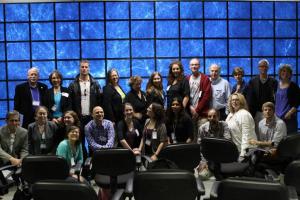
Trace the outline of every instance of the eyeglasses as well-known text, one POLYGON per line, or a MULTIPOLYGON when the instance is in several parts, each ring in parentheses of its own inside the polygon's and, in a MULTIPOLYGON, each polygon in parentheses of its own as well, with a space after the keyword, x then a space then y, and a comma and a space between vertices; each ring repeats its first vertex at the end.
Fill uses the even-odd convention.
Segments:
POLYGON ((84 89, 84 96, 87 96, 87 89, 84 89))
POLYGON ((201 64, 199 64, 190 64, 190 66, 197 66, 201 64))

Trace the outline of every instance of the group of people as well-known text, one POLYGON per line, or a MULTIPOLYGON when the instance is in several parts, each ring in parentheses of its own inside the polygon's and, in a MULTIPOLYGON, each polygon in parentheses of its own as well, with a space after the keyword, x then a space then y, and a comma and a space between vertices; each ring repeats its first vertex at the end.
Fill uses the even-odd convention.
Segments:
POLYGON ((297 109, 300 103, 300 91, 298 85, 291 81, 292 67, 286 63, 279 68, 279 81, 268 75, 269 63, 266 59, 260 60, 258 64, 259 74, 246 83, 243 78, 244 72, 242 67, 234 67, 233 74, 236 81, 235 85, 231 87, 228 81, 220 76, 221 67, 215 63, 210 66, 210 77, 199 71, 200 67, 199 59, 193 57, 189 64, 191 74, 185 77, 183 65, 179 60, 170 63, 167 88, 164 90, 162 82, 163 78, 159 72, 152 72, 144 92, 141 87, 142 77, 133 75, 129 80, 130 91, 126 94, 119 84, 119 75, 117 69, 110 69, 107 74, 106 83, 102 90, 99 84, 90 73, 89 61, 85 60, 80 61, 80 72, 68 88, 62 86, 63 76, 57 69, 49 75, 50 89, 44 84, 39 81, 39 70, 34 67, 29 69, 27 75, 28 81, 16 86, 14 101, 14 111, 8 113, 6 119, 7 124, 0 129, 0 163, 5 164, 21 165, 21 159, 29 154, 34 155, 56 154, 65 157, 71 167, 82 162, 88 154, 92 155, 95 150, 104 148, 121 147, 127 148, 137 155, 146 154, 153 160, 157 159, 161 150, 168 144, 200 142, 202 137, 220 137, 230 139, 237 145, 242 160, 247 148, 254 146, 274 148, 285 135, 297 133, 297 109))

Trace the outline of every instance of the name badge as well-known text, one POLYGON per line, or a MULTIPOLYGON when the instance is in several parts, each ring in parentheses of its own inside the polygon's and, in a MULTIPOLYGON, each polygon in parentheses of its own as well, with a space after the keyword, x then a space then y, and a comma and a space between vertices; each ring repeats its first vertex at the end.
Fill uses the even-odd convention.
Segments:
POLYGON ((150 139, 146 139, 145 144, 148 146, 152 145, 151 144, 151 140, 150 139))
POLYGON ((99 136, 99 140, 102 142, 107 142, 107 138, 103 136, 99 136))
POLYGON ((176 139, 175 133, 173 132, 172 131, 171 136, 172 140, 176 139))
POLYGON ((34 106, 39 106, 40 105, 40 101, 33 101, 32 104, 34 106))
POLYGON ((51 110, 55 112, 57 109, 56 105, 53 105, 51 109, 51 110))
POLYGON ((202 91, 199 91, 199 97, 200 99, 202 95, 202 91))
POLYGON ((71 157, 71 166, 75 166, 75 162, 74 157, 71 157))
POLYGON ((157 139, 157 133, 158 132, 154 131, 152 133, 152 139, 157 139))
POLYGON ((139 132, 136 128, 135 131, 135 132, 137 136, 139 136, 139 132))
POLYGON ((166 91, 168 91, 170 89, 171 85, 169 85, 168 87, 167 85, 166 91))
POLYGON ((63 92, 62 91, 61 95, 68 98, 69 97, 69 93, 63 92))
POLYGON ((40 148, 42 149, 46 149, 46 144, 45 143, 41 143, 40 148))

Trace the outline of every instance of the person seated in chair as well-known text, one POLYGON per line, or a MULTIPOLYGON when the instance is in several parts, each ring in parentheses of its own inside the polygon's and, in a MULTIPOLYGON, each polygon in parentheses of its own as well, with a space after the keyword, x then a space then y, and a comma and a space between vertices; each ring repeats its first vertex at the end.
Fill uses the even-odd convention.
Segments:
MULTIPOLYGON (((229 129, 227 123, 224 121, 220 121, 220 115, 219 111, 213 108, 208 111, 208 122, 204 123, 203 125, 199 127, 198 136, 198 142, 201 143, 201 139, 207 137, 211 137, 222 138, 231 139, 231 137, 229 129)), ((201 160, 199 165, 197 168, 199 175, 204 179, 208 179, 211 175, 211 174, 208 169, 208 165, 205 159, 202 156, 202 160, 201 160)))
POLYGON ((7 113, 6 118, 6 122, 7 124, 1 127, 0 130, 0 166, 4 165, 9 164, 16 166, 20 166, 23 158, 27 156, 28 154, 28 139, 27 130, 21 127, 20 126, 20 117, 19 112, 16 111, 12 111, 7 113))
POLYGON ((36 121, 28 125, 28 143, 29 153, 32 155, 51 155, 55 154, 55 150, 56 148, 54 140, 54 136, 56 135, 57 129, 57 125, 53 122, 48 120, 48 110, 45 106, 40 106, 36 108, 35 113, 35 119, 36 121))
POLYGON ((111 121, 104 119, 104 112, 102 107, 98 106, 95 106, 92 112, 93 121, 92 119, 85 127, 85 135, 87 139, 88 144, 92 151, 95 151, 99 149, 106 148, 112 148, 114 144, 115 133, 114 129, 113 124, 111 121))
MULTIPOLYGON (((65 158, 69 165, 71 170, 70 171, 70 175, 75 178, 79 178, 74 174, 74 167, 78 164, 82 164, 83 162, 83 153, 82 146, 80 140, 80 128, 72 125, 72 126, 67 127, 66 133, 66 137, 67 137, 65 140, 61 141, 57 148, 56 154, 65 158)), ((80 181, 83 182, 85 181, 84 178, 80 176, 80 181)))
POLYGON ((258 140, 253 139, 249 140, 249 144, 253 145, 257 145, 259 147, 264 149, 269 150, 270 155, 273 156, 276 154, 276 149, 279 143, 287 134, 287 130, 285 122, 279 118, 275 115, 275 108, 274 103, 270 102, 267 102, 262 105, 263 117, 264 117, 259 123, 259 128, 258 126, 259 133, 258 137, 259 136, 258 140))

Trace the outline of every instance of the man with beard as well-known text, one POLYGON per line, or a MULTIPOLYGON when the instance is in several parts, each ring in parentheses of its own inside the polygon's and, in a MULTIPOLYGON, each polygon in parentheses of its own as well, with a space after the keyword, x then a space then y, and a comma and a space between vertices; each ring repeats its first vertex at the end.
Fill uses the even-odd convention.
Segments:
MULTIPOLYGON (((231 137, 229 129, 227 123, 224 121, 219 121, 220 117, 220 115, 219 111, 213 108, 208 111, 208 122, 204 123, 199 129, 198 134, 198 142, 201 143, 201 139, 205 137, 209 137, 222 138, 231 139, 231 137)), ((206 160, 205 160, 202 155, 202 160, 201 160, 199 165, 197 168, 199 174, 204 180, 209 178, 212 175, 208 168, 208 165, 206 160)))

